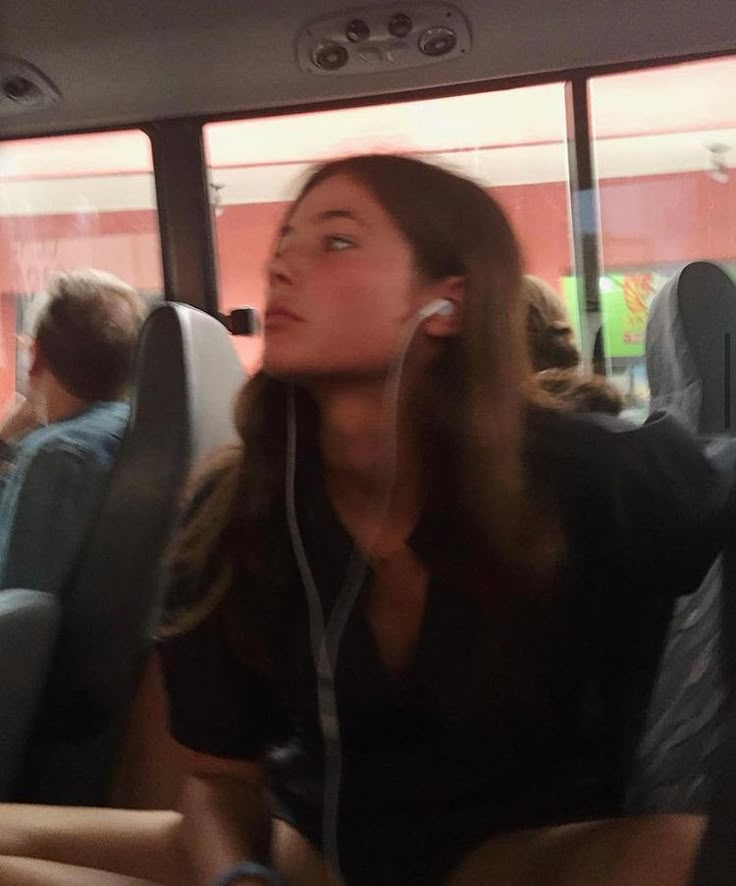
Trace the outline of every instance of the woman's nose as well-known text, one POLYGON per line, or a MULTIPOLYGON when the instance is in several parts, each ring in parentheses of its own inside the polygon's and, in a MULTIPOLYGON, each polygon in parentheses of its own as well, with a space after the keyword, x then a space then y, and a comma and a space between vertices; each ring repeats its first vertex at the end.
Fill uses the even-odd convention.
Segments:
POLYGON ((280 246, 278 250, 274 253, 267 265, 267 273, 269 285, 277 283, 286 284, 290 284, 294 282, 298 274, 299 264, 299 258, 297 254, 297 249, 292 245, 287 246, 280 246))
POLYGON ((277 283, 289 283, 293 282, 291 272, 280 254, 272 257, 267 264, 267 274, 269 285, 272 286, 277 283))

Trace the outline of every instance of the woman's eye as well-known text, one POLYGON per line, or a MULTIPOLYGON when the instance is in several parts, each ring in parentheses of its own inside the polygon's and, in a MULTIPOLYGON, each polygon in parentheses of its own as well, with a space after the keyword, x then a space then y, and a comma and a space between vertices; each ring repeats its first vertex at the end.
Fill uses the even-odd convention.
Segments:
POLYGON ((339 251, 351 248, 355 246, 355 242, 351 238, 340 235, 332 235, 325 238, 325 248, 330 251, 339 251))

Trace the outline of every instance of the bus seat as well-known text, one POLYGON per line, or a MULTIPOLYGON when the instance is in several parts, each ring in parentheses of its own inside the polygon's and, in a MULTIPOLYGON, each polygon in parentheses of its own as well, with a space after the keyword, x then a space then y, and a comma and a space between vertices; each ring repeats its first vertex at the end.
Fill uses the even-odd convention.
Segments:
POLYGON ((11 794, 16 801, 92 805, 105 805, 109 796, 132 695, 148 650, 160 607, 162 557, 173 527, 183 484, 193 462, 236 438, 232 420, 233 399, 245 376, 226 329, 214 318, 185 304, 165 303, 152 311, 142 330, 136 362, 130 421, 82 557, 62 597, 62 621, 49 679, 21 773, 11 794))
POLYGON ((694 595, 678 599, 672 616, 647 710, 643 732, 637 749, 633 775, 628 786, 627 809, 631 814, 662 812, 704 812, 710 799, 712 786, 710 774, 723 740, 725 708, 728 700, 727 686, 721 665, 721 614, 723 583, 723 560, 719 557, 694 595))
POLYGON ((37 710, 58 627, 59 605, 54 595, 32 590, 11 589, 0 592, 0 672, 2 676, 2 692, 0 696, 0 799, 6 799, 12 783, 22 760, 23 750, 37 710))
POLYGON ((736 286, 726 272, 712 262, 698 261, 686 266, 666 283, 652 301, 646 333, 646 360, 651 396, 651 411, 662 409, 675 413, 688 427, 702 435, 736 434, 736 319, 736 286))
MULTIPOLYGON (((732 691, 726 706, 723 730, 723 740, 711 767, 713 788, 707 810, 707 824, 700 845, 688 886, 732 886, 736 869, 736 816, 733 811, 736 806, 736 695, 732 691)), ((725 587, 732 588, 736 586, 736 544, 727 549, 724 557, 725 587)), ((728 625, 724 632, 731 644, 736 644, 736 636, 728 625)))
MULTIPOLYGON (((724 739, 725 712, 734 676, 728 644, 724 642, 729 605, 724 576, 724 556, 716 561, 696 592, 676 603, 647 712, 646 721, 629 790, 629 812, 702 812, 707 808, 713 785, 711 773, 724 739)), ((736 444, 731 404, 736 391, 731 384, 730 335, 736 332, 736 286, 718 266, 708 262, 695 262, 687 266, 664 285, 651 304, 646 339, 646 356, 652 411, 667 410, 707 442, 709 453, 726 478, 732 481, 736 444)))

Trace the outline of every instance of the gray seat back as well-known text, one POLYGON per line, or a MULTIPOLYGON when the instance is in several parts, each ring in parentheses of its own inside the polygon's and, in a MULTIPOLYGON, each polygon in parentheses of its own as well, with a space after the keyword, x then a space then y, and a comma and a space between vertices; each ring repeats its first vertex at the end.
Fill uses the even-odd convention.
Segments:
MULTIPOLYGON (((629 812, 703 812, 712 795, 714 762, 724 741, 724 717, 731 687, 722 635, 727 601, 724 592, 724 560, 720 557, 695 593, 677 602, 659 667, 629 793, 629 812)), ((708 438, 712 458, 722 468, 725 478, 731 478, 736 455, 731 400, 736 391, 730 382, 730 333, 736 330, 736 287, 717 265, 698 261, 687 266, 664 285, 651 304, 647 333, 647 363, 653 411, 664 409, 673 414, 699 436, 708 438)))
MULTIPOLYGON (((736 702, 732 681, 730 681, 731 694, 725 710, 721 744, 711 766, 713 787, 707 809, 707 826, 700 844, 689 886, 730 886, 734 883, 736 868, 736 761, 736 702)), ((736 590, 736 541, 724 554, 724 587, 729 590, 727 610, 733 608, 733 597, 736 590)), ((732 648, 736 648, 736 636, 732 620, 724 629, 725 640, 732 648)))
MULTIPOLYGON (((736 869, 736 733, 736 606, 736 530, 733 539, 725 552, 723 560, 724 582, 723 617, 724 658, 727 681, 730 691, 723 731, 723 742, 713 766, 713 793, 707 809, 708 822, 690 882, 692 886, 732 886, 736 869)), ((732 283, 723 285, 722 299, 729 302, 724 311, 726 321, 716 341, 715 349, 723 354, 723 386, 703 401, 706 421, 717 423, 722 412, 723 427, 732 435, 736 416, 734 401, 736 390, 734 379, 736 316, 736 297, 732 283)), ((704 341, 700 349, 706 349, 704 341)))
POLYGON ((664 409, 675 414, 689 427, 701 435, 736 434, 736 285, 721 268, 711 262, 695 262, 686 266, 665 284, 652 302, 646 333, 646 361, 651 394, 651 410, 664 409))
POLYGON ((193 462, 236 437, 232 421, 233 399, 245 376, 226 330, 217 320, 189 306, 169 302, 153 310, 142 331, 136 365, 130 422, 82 557, 63 595, 60 633, 42 707, 14 793, 17 801, 101 805, 107 801, 132 695, 159 611, 162 560, 176 517, 182 486, 193 462))
POLYGON ((21 762, 26 741, 39 706, 41 693, 51 657, 58 625, 59 605, 55 597, 49 594, 28 590, 5 590, 0 593, 0 673, 2 677, 2 690, 0 694, 0 800, 6 799, 21 762))

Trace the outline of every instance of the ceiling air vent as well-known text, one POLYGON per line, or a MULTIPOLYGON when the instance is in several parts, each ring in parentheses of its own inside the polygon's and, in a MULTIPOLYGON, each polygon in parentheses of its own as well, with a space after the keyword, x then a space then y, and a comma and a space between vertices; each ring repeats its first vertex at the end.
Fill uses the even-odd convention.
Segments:
POLYGON ((50 80, 31 64, 16 58, 0 55, 0 116, 4 117, 44 109, 56 103, 60 96, 59 91, 50 80))
POLYGON ((297 37, 297 56, 300 67, 306 72, 316 74, 359 74, 415 67, 461 57, 471 50, 471 35, 468 21, 458 7, 445 3, 407 4, 402 5, 372 6, 318 18, 302 28, 297 37))

